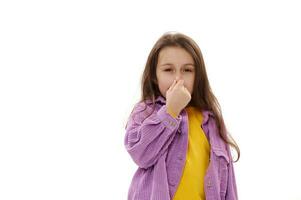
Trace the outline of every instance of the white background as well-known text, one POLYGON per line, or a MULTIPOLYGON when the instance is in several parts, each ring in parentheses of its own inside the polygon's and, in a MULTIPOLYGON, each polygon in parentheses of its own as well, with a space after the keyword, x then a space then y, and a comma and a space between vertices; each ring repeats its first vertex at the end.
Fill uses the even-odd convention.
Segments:
POLYGON ((301 50, 300 7, 297 1, 288 0, 278 1, 232 1, 158 1, 73 1, 59 0, 45 1, 11 1, 0 2, 0 200, 19 199, 57 199, 106 199, 119 200, 126 198, 131 179, 137 167, 131 159, 124 146, 125 123, 133 106, 140 98, 140 80, 147 57, 156 40, 166 31, 179 31, 193 38, 201 48, 204 57, 211 86, 221 105, 226 124, 241 149, 241 159, 234 164, 239 195, 241 200, 294 200, 301 199, 300 183, 301 177, 300 149, 301 134, 300 121, 301 103, 300 88, 300 54, 301 50))

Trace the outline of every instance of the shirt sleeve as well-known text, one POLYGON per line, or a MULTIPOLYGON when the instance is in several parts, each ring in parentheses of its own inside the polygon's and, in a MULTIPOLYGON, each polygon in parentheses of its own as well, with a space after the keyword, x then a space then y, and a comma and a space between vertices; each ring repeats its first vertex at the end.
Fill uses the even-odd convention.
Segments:
POLYGON ((124 140, 124 144, 127 151, 130 155, 133 160, 139 167, 143 168, 147 168, 154 165, 160 157, 168 148, 174 137, 177 130, 182 119, 182 116, 180 115, 176 118, 167 113, 166 105, 162 105, 158 111, 155 110, 151 115, 145 118, 145 112, 141 111, 143 103, 139 103, 134 109, 130 116, 126 127, 126 131, 124 140))
POLYGON ((226 195, 226 200, 238 200, 238 196, 237 191, 236 181, 234 169, 232 157, 229 148, 227 148, 230 159, 230 160, 228 168, 228 181, 226 195))

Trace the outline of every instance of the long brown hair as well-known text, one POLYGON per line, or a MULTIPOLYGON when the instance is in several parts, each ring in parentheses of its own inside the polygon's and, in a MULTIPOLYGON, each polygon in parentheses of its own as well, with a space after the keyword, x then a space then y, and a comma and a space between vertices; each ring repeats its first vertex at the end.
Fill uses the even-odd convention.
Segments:
POLYGON ((188 105, 194 106, 200 110, 208 110, 214 113, 216 121, 217 126, 221 137, 226 143, 235 148, 238 156, 235 162, 239 161, 240 155, 240 150, 237 144, 229 132, 228 132, 224 122, 220 105, 217 99, 213 93, 208 80, 207 74, 203 57, 201 51, 199 47, 193 39, 181 33, 177 32, 166 32, 159 38, 153 47, 148 57, 142 77, 141 82, 141 100, 138 102, 144 102, 151 99, 153 107, 152 113, 154 111, 155 105, 155 99, 161 94, 159 88, 157 84, 156 69, 158 61, 158 57, 161 50, 165 47, 180 47, 184 49, 191 55, 194 60, 195 64, 195 79, 193 88, 193 92, 191 96, 191 100, 188 105))

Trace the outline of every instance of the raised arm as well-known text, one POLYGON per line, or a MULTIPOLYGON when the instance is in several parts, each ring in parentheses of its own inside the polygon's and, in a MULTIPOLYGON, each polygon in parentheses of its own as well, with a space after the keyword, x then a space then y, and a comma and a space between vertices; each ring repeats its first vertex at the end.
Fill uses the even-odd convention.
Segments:
MULTIPOLYGON (((144 104, 140 103, 135 106, 134 110, 131 114, 126 127, 126 132, 124 140, 124 144, 126 149, 134 161, 139 167, 143 168, 147 168, 153 166, 164 152, 167 150, 174 137, 177 130, 182 119, 180 115, 176 118, 172 117, 167 111, 166 105, 162 105, 159 110, 154 112, 144 120, 146 114, 143 110, 144 104)), ((147 111, 150 106, 146 109, 147 111)))

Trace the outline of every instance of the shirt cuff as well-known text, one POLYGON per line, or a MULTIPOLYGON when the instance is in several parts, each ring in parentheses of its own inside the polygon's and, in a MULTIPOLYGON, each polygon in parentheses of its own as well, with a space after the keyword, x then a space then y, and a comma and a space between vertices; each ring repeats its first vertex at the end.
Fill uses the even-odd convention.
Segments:
POLYGON ((178 128, 179 125, 182 119, 182 116, 180 114, 175 118, 172 116, 167 112, 167 108, 166 105, 162 105, 160 109, 157 112, 158 118, 163 122, 166 127, 173 130, 173 129, 178 128))

